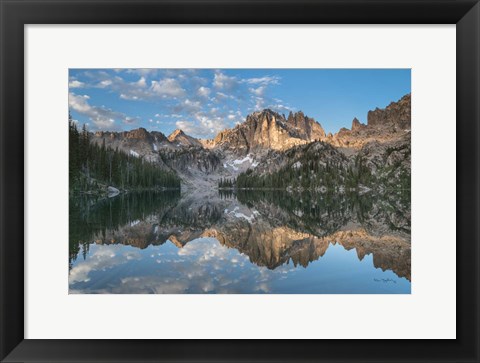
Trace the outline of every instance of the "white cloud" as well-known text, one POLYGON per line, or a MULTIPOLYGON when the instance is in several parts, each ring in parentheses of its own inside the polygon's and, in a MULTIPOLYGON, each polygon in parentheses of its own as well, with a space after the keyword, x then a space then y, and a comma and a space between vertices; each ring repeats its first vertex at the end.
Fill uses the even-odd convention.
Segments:
POLYGON ((106 80, 100 81, 97 85, 98 88, 105 88, 111 85, 112 85, 113 82, 111 80, 107 79, 106 80))
POLYGON ((279 83, 280 77, 276 76, 263 76, 265 77, 257 78, 252 78, 244 79, 241 81, 252 85, 278 85, 279 83))
POLYGON ((249 91, 255 95, 259 96, 263 96, 265 92, 266 88, 266 86, 261 86, 257 88, 249 88, 249 91))
POLYGON ((155 117, 160 118, 184 118, 184 116, 180 114, 172 113, 174 114, 162 114, 159 113, 155 114, 155 117))
POLYGON ((205 128, 204 130, 203 126, 199 125, 192 121, 182 120, 180 120, 176 122, 176 127, 181 130, 190 135, 194 136, 199 135, 203 135, 205 132, 205 128))
POLYGON ((120 98, 122 99, 129 100, 138 100, 139 98, 138 96, 125 94, 121 93, 123 94, 120 94, 120 98))
POLYGON ((85 83, 77 80, 71 80, 69 83, 69 88, 81 88, 85 87, 85 83))
POLYGON ((267 107, 277 112, 287 112, 292 111, 292 113, 295 109, 287 105, 281 104, 272 104, 267 107))
POLYGON ((197 94, 202 97, 208 97, 210 94, 211 90, 209 88, 202 86, 197 90, 197 94))
POLYGON ((69 93, 69 107, 79 113, 89 117, 90 119, 98 129, 105 130, 110 130, 121 129, 121 125, 117 124, 116 121, 119 121, 124 124, 131 124, 137 122, 138 118, 129 117, 123 113, 111 110, 103 106, 91 106, 88 101, 90 97, 87 95, 77 95, 73 93, 69 93))
POLYGON ((136 83, 137 86, 141 88, 145 88, 147 85, 146 78, 142 76, 136 83))
POLYGON ((280 81, 280 77, 276 76, 266 76, 254 78, 241 78, 227 75, 221 71, 216 71, 214 75, 213 85, 217 90, 215 96, 212 100, 218 104, 230 100, 234 100, 240 103, 246 102, 251 104, 250 109, 254 111, 265 108, 265 105, 272 103, 267 94, 269 87, 274 85, 278 85, 280 81), (249 94, 254 97, 248 98, 247 96, 249 94))
POLYGON ((254 98, 255 104, 254 109, 255 111, 259 111, 263 109, 264 109, 265 105, 265 101, 263 97, 256 97, 254 98))
POLYGON ((239 82, 237 78, 228 76, 221 72, 219 71, 214 74, 213 85, 214 87, 218 89, 231 90, 237 87, 239 82))
POLYGON ((103 72, 99 72, 99 74, 95 77, 98 81, 95 85, 96 88, 107 89, 113 90, 114 92, 118 93, 121 99, 130 100, 143 100, 152 97, 152 95, 148 88, 146 78, 142 76, 137 81, 133 82, 126 82, 122 77, 118 76, 111 77, 108 73, 103 72))
POLYGON ((185 112, 189 114, 192 114, 201 111, 202 107, 202 104, 198 101, 193 101, 188 98, 184 100, 175 105, 173 109, 177 113, 181 112, 185 112))
POLYGON ((255 85, 260 86, 274 85, 278 85, 281 77, 275 76, 267 76, 256 78, 250 78, 240 79, 233 76, 229 76, 225 74, 218 70, 214 75, 213 84, 215 88, 220 89, 231 90, 235 88, 240 84, 243 83, 255 86, 255 85))
POLYGON ((196 137, 205 138, 210 138, 214 136, 219 132, 227 128, 226 118, 218 115, 214 111, 214 113, 199 112, 194 115, 194 120, 180 120, 176 122, 176 126, 180 129, 189 134, 196 137))
POLYGON ((234 100, 235 98, 235 96, 226 94, 221 92, 217 92, 216 94, 215 101, 220 102, 223 100, 227 99, 231 99, 234 100))
POLYGON ((156 76, 158 73, 159 69, 153 68, 145 68, 141 69, 125 69, 126 73, 131 73, 146 77, 147 76, 156 76))
POLYGON ((135 69, 124 71, 127 73, 140 75, 137 81, 130 82, 122 78, 122 70, 118 71, 113 75, 104 71, 99 71, 95 72, 91 71, 84 72, 84 76, 90 79, 93 87, 104 89, 109 89, 117 93, 121 99, 130 100, 153 100, 167 98, 175 98, 185 96, 186 92, 177 79, 169 77, 156 80, 149 82, 148 78, 157 75, 160 71, 157 69, 135 69))
POLYGON ((158 81, 153 81, 150 89, 153 93, 159 96, 166 97, 181 97, 185 95, 185 91, 177 80, 172 78, 166 78, 158 81))
MULTIPOLYGON (((158 107, 155 117, 172 122, 178 121, 189 132, 196 135, 209 136, 244 120, 241 115, 237 115, 233 110, 241 109, 255 111, 274 105, 273 109, 281 111, 291 109, 284 102, 269 97, 270 86, 279 85, 280 77, 274 75, 246 78, 221 70, 217 70, 211 73, 209 79, 200 77, 197 70, 179 69, 125 69, 112 72, 106 72, 101 70, 84 72, 81 79, 86 87, 96 87, 115 92, 121 99, 135 101, 147 101, 155 103, 158 107), (138 75, 138 79, 130 81, 133 75, 138 75), (229 113, 236 116, 228 116, 229 113)), ((127 116, 103 107, 96 107, 87 104, 90 108, 85 111, 85 104, 83 112, 89 116, 97 127, 104 129, 110 127, 119 127, 117 119, 128 123, 127 116)), ((80 103, 86 100, 78 99, 75 107, 82 107, 80 103)), ((73 76, 70 83, 77 80, 73 76)))

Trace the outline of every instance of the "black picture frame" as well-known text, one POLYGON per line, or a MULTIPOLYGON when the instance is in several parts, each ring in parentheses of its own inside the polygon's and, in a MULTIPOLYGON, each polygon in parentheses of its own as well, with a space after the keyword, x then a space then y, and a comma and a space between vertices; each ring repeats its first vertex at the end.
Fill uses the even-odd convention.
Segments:
POLYGON ((0 0, 1 28, 1 95, 0 222, 1 287, 0 298, 0 359, 5 362, 154 362, 179 361, 284 362, 314 362, 479 362, 479 209, 480 39, 480 5, 477 0, 392 0, 316 0, 244 1, 186 0, 124 0, 75 0, 0 0), (155 24, 159 23, 224 24, 228 23, 261 24, 456 24, 457 98, 456 136, 457 174, 457 233, 457 340, 177 340, 24 340, 24 177, 24 126, 24 25, 29 24, 155 24))

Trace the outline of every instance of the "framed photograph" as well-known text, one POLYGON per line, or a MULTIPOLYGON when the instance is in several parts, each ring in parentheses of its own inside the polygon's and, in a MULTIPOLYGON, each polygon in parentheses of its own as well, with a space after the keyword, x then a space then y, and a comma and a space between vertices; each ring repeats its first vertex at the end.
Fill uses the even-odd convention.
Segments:
POLYGON ((1 82, 1 326, 1 362, 90 361, 363 361, 479 362, 478 266, 480 27, 479 1, 300 1, 232 2, 186 1, 2 1, 1 82))

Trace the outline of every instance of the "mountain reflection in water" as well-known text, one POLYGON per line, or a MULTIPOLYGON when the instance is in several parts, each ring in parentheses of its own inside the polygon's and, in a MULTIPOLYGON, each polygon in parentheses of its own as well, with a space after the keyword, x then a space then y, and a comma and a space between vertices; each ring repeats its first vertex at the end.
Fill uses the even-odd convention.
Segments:
POLYGON ((408 192, 381 196, 368 194, 291 194, 279 191, 221 191, 202 195, 198 193, 182 195, 178 192, 140 193, 121 195, 111 199, 95 202, 87 198, 70 199, 69 285, 72 293, 410 293, 411 268, 410 225, 410 197, 408 192))

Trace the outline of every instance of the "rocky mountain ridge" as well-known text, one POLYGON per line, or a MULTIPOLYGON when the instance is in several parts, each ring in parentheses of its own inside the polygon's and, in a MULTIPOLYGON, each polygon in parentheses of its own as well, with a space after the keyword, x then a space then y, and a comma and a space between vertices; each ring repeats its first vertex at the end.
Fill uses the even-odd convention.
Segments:
POLYGON ((176 146, 195 147, 201 147, 202 145, 199 141, 199 140, 186 134, 181 130, 177 129, 169 135, 167 139, 171 143, 176 144, 176 146))
POLYGON ((263 149, 280 150, 285 150, 294 146, 308 143, 325 137, 325 132, 320 124, 313 119, 306 116, 301 111, 294 114, 291 111, 288 118, 269 109, 265 109, 262 111, 253 113, 247 116, 246 121, 232 129, 228 129, 221 132, 213 139, 203 143, 210 148, 220 148, 223 150, 246 154, 263 149))
POLYGON ((411 130, 411 94, 407 94, 397 102, 392 102, 384 109, 377 108, 367 113, 367 124, 363 124, 356 118, 353 119, 351 129, 343 128, 333 135, 329 135, 322 140, 337 147, 359 150, 365 145, 371 142, 388 143, 404 138, 406 134, 409 134, 411 130))
POLYGON ((203 186, 213 183, 220 178, 233 178, 249 169, 254 169, 260 173, 267 173, 276 170, 294 160, 301 162, 301 155, 309 150, 316 150, 314 157, 325 162, 330 158, 336 159, 343 158, 346 166, 358 155, 364 157, 372 170, 377 169, 381 163, 398 166, 402 164, 409 169, 410 160, 408 155, 397 152, 387 155, 391 148, 411 150, 402 146, 410 143, 411 111, 411 95, 407 94, 398 101, 390 103, 385 109, 376 109, 368 112, 366 124, 362 124, 357 118, 353 119, 351 129, 343 128, 336 133, 327 135, 320 124, 302 112, 290 113, 287 117, 269 109, 249 114, 245 121, 233 128, 219 132, 215 138, 208 140, 195 139, 178 129, 168 136, 158 131, 148 131, 144 128, 121 132, 100 131, 92 135, 93 142, 122 150, 134 157, 140 157, 163 168, 176 171, 187 184, 203 186), (402 161, 399 165, 399 157, 402 161))
POLYGON ((143 128, 120 132, 99 131, 94 134, 95 139, 106 139, 108 144, 116 140, 131 140, 130 145, 133 145, 133 140, 143 141, 150 144, 153 150, 160 148, 203 147, 207 149, 219 149, 232 151, 238 154, 265 149, 278 150, 286 150, 292 147, 316 141, 323 141, 338 147, 359 148, 371 141, 385 142, 400 138, 404 133, 410 132, 411 116, 411 94, 407 94, 397 102, 392 102, 384 109, 377 108, 368 112, 367 119, 367 124, 362 124, 357 118, 353 119, 351 129, 343 128, 336 133, 327 135, 320 124, 300 111, 295 113, 290 112, 287 117, 269 109, 265 109, 248 115, 245 121, 234 128, 221 131, 212 139, 198 139, 188 135, 178 128, 167 137, 159 131, 150 132, 143 128))

